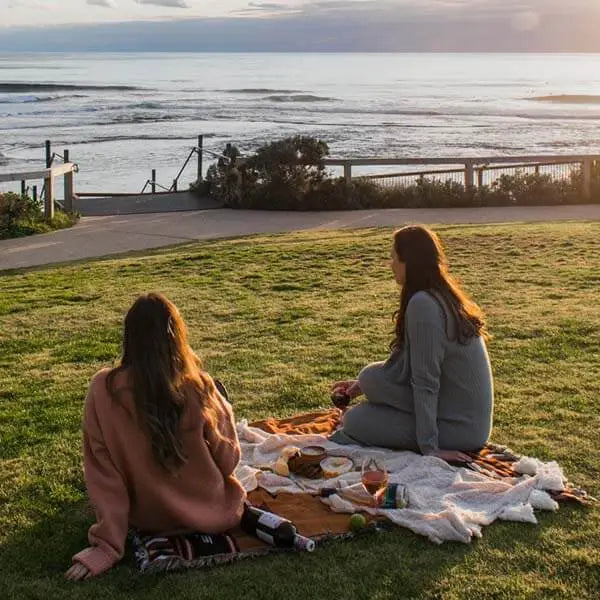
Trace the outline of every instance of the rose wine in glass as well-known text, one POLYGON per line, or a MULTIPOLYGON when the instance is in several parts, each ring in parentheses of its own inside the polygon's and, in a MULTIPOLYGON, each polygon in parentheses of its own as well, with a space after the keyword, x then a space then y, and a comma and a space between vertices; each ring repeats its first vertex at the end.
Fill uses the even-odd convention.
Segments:
POLYGON ((366 489, 371 495, 375 496, 379 491, 384 489, 388 483, 388 476, 383 457, 373 456, 367 456, 363 461, 361 472, 361 479, 362 483, 366 489))

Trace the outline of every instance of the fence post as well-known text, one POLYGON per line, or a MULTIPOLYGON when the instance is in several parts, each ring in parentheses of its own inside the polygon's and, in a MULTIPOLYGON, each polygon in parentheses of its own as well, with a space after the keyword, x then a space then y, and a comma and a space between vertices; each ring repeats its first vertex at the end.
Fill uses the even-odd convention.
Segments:
POLYGON ((172 191, 177 192, 178 182, 176 178, 173 181, 172 187, 172 191))
POLYGON ((45 161, 46 167, 47 169, 51 167, 52 160, 51 151, 51 141, 46 139, 45 144, 45 161))
MULTIPOLYGON (((73 172, 71 171, 64 174, 64 208, 65 212, 73 212, 73 195, 74 189, 73 182, 73 172)), ((64 162, 66 163, 70 162, 69 157, 69 150, 65 148, 64 153, 64 162)))
POLYGON ((52 174, 52 170, 50 170, 49 175, 44 181, 45 196, 44 198, 45 202, 44 213, 45 218, 48 220, 52 219, 54 216, 54 178, 52 174))
POLYGON ((202 161, 203 163, 203 135, 198 135, 197 152, 197 180, 199 184, 202 180, 203 174, 202 161))
POLYGON ((481 168, 477 169, 478 185, 479 188, 483 187, 483 175, 485 167, 480 167, 481 168))
POLYGON ((21 196, 25 196, 27 192, 26 186, 26 182, 25 180, 21 180, 21 196))
POLYGON ((586 201, 591 199, 591 171, 592 163, 591 159, 585 159, 582 164, 583 178, 583 197, 586 201))
POLYGON ((151 192, 154 194, 156 191, 156 169, 152 169, 151 176, 151 192))
POLYGON ((50 140, 46 140, 45 143, 46 168, 50 168, 51 166, 52 161, 51 148, 51 144, 50 140))
POLYGON ((344 176, 345 182, 347 186, 350 186, 352 182, 352 165, 351 161, 345 161, 343 166, 344 168, 344 176))
POLYGON ((465 161, 465 167, 464 182, 465 190, 470 191, 474 188, 474 170, 472 161, 465 161))
POLYGON ((33 185, 32 188, 32 198, 35 203, 37 203, 38 199, 37 189, 37 185, 33 185))

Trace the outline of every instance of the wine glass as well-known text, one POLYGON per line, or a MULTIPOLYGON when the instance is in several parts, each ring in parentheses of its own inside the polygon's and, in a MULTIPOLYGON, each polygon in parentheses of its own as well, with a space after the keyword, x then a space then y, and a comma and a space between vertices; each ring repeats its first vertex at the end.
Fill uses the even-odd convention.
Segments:
POLYGON ((385 459, 383 455, 371 454, 367 454, 363 460, 361 470, 361 479, 362 483, 368 492, 374 497, 388 485, 388 475, 385 463, 385 459))

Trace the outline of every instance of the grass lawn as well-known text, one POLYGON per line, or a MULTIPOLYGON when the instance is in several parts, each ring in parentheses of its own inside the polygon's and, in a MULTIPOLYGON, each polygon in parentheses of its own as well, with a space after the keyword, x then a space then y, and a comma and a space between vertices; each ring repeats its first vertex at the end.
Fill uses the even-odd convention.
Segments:
MULTIPOLYGON (((61 598, 255 598, 490 599, 551 598, 596 599, 600 597, 600 509, 563 506, 557 514, 539 514, 540 526, 498 522, 484 529, 483 538, 469 545, 450 543, 438 547, 404 529, 331 544, 310 555, 267 557, 209 570, 150 577, 137 576, 131 556, 104 577, 75 585, 62 579, 72 554, 84 547, 91 518, 86 502, 81 469, 80 422, 86 385, 95 371, 118 358, 122 317, 138 293, 159 289, 176 302, 189 326, 194 347, 204 358, 209 370, 228 384, 238 417, 284 416, 329 405, 328 386, 333 380, 355 375, 365 363, 385 357, 398 295, 389 268, 390 229, 300 233, 200 243, 150 253, 0 275, 0 598, 61 598)), ((494 338, 489 346, 496 382, 494 441, 508 444, 517 452, 559 461, 573 481, 599 497, 600 363, 600 223, 438 227, 455 274, 486 311, 494 338)))

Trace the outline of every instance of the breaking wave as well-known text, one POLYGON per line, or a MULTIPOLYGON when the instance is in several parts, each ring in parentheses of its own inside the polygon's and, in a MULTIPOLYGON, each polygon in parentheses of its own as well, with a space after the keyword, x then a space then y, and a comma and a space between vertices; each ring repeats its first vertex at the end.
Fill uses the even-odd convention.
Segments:
POLYGON ((561 95, 554 95, 538 96, 526 99, 541 102, 548 102, 564 104, 600 104, 600 95, 570 95, 565 94, 561 95))
MULTIPOLYGON (((18 104, 33 103, 50 102, 62 98, 62 96, 35 96, 31 95, 17 96, 12 96, 8 96, 0 97, 0 104, 18 104)), ((68 98, 78 97, 82 97, 84 96, 73 95, 68 98)))
POLYGON ((266 96, 263 100, 268 100, 274 102, 279 102, 283 103, 290 102, 324 102, 333 101, 337 100, 334 98, 317 96, 309 94, 296 94, 294 95, 274 95, 266 96))
POLYGON ((240 89, 216 90, 219 91, 223 91, 228 93, 249 94, 297 94, 303 92, 300 90, 272 89, 268 88, 242 88, 240 89))
POLYGON ((20 93, 25 94, 38 92, 61 91, 107 91, 127 91, 142 90, 144 89, 131 86, 109 85, 104 86, 90 85, 56 84, 42 83, 0 83, 0 93, 20 93))

